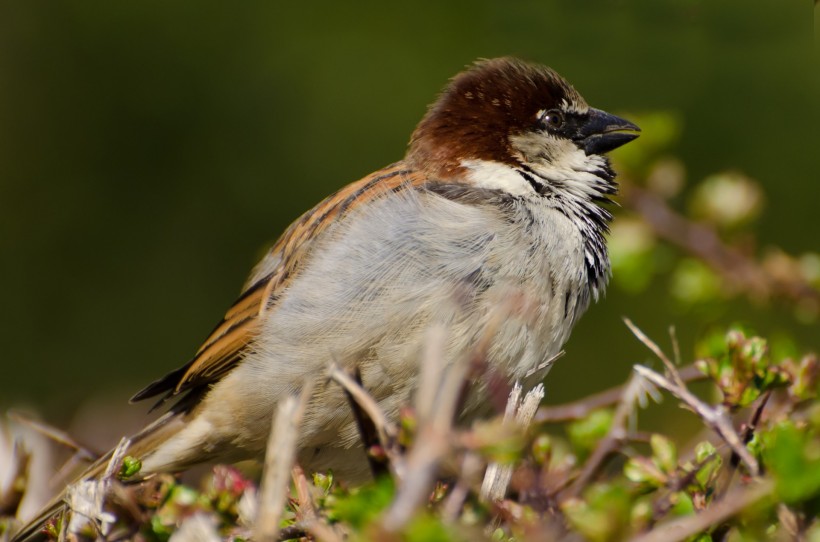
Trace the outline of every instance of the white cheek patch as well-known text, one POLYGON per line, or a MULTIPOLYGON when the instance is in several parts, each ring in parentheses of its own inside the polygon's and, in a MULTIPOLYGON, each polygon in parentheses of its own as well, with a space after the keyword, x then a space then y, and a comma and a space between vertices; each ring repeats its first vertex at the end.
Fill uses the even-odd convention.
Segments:
POLYGON ((493 161, 479 160, 464 160, 459 164, 467 170, 467 178, 474 186, 482 188, 501 190, 513 195, 526 195, 535 193, 534 188, 519 174, 510 166, 493 161))
POLYGON ((561 145, 560 152, 555 153, 553 157, 553 165, 558 169, 569 170, 579 172, 592 172, 598 170, 606 164, 605 159, 598 155, 588 155, 581 149, 569 140, 555 138, 561 145))

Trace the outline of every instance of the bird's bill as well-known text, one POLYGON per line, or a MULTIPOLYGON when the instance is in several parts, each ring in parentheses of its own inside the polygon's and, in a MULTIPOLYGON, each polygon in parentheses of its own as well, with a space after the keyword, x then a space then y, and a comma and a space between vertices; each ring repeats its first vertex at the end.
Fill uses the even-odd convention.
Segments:
POLYGON ((639 137, 640 128, 632 122, 601 110, 590 108, 586 122, 580 127, 579 136, 576 140, 579 146, 584 150, 587 155, 594 154, 603 154, 613 150, 639 137))

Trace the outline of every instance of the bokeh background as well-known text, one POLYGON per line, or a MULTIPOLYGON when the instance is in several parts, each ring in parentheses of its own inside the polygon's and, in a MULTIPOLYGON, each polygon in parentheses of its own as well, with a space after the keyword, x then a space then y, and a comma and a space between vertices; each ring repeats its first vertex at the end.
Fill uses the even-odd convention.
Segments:
MULTIPOLYGON (((150 380, 186 362, 235 297, 251 266, 289 223, 331 191, 401 157, 413 127, 447 79, 476 58, 511 54, 550 65, 570 80, 594 106, 620 113, 671 112, 682 128, 672 151, 686 166, 687 188, 716 171, 739 170, 756 180, 765 192, 765 206, 754 230, 759 247, 776 245, 793 254, 818 250, 818 111, 816 11, 808 0, 655 0, 592 2, 561 1, 339 2, 64 2, 29 1, 0 3, 0 410, 13 406, 34 409, 56 425, 65 425, 96 396, 119 405, 150 380)), ((783 306, 754 304, 742 299, 704 308, 674 301, 662 276, 638 293, 612 287, 604 303, 593 307, 577 329, 546 385, 549 402, 562 402, 624 381, 632 364, 651 358, 620 321, 626 315, 663 343, 669 325, 677 326, 684 358, 691 358, 696 339, 711 328, 742 320, 766 335, 789 335, 805 348, 820 348, 819 325, 783 306)), ((143 405, 124 408, 139 419, 147 409, 143 405)), ((673 203, 686 209, 686 189, 673 203)))

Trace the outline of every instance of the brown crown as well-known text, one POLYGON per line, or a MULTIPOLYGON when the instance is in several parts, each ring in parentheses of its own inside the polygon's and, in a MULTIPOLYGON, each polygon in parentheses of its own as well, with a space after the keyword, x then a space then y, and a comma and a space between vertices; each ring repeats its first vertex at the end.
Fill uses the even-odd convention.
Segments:
POLYGON ((527 63, 517 59, 506 57, 479 61, 453 78, 436 101, 432 104, 412 135, 408 152, 408 159, 434 176, 445 180, 461 174, 460 161, 467 159, 480 159, 512 164, 517 163, 510 146, 510 136, 535 129, 538 111, 559 107, 563 100, 580 110, 587 109, 586 101, 559 74, 547 67, 527 63))

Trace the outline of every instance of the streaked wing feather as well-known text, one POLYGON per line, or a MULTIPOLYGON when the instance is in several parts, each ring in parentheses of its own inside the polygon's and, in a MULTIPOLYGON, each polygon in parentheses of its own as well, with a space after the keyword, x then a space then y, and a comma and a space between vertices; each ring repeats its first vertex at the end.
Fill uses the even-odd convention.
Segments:
POLYGON ((297 274, 308 255, 311 240, 315 239, 341 216, 348 213, 362 203, 380 195, 426 184, 429 180, 424 174, 409 168, 404 162, 397 162, 341 189, 321 202, 294 222, 279 239, 268 254, 268 258, 277 258, 279 263, 272 271, 248 285, 220 323, 214 329, 189 363, 157 380, 135 395, 131 401, 137 401, 164 393, 168 394, 160 402, 185 391, 197 388, 220 379, 240 361, 260 329, 264 312, 274 309, 280 296, 297 274))

